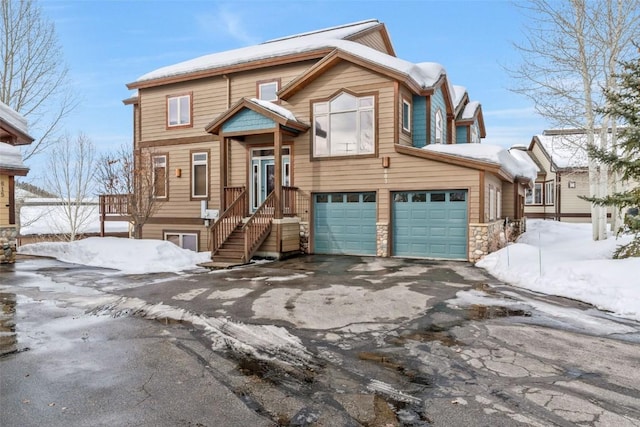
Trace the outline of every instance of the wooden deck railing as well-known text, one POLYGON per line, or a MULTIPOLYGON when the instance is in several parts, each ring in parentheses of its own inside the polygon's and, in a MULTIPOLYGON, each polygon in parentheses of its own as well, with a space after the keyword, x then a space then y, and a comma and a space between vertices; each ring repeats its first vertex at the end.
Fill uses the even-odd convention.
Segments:
POLYGON ((291 217, 295 216, 300 217, 302 222, 309 222, 309 213, 310 197, 301 191, 296 187, 283 187, 283 210, 284 216, 291 217))
POLYGON ((248 262, 256 251, 264 241, 269 234, 272 224, 275 208, 275 193, 272 191, 243 227, 245 243, 244 244, 244 257, 243 262, 248 262))
POLYGON ((245 187, 241 186, 235 187, 225 187, 224 190, 225 203, 224 210, 225 210, 241 195, 244 190, 245 192, 245 187))
POLYGON ((213 256, 217 251, 242 221, 246 215, 248 206, 247 190, 243 188, 241 192, 237 196, 229 206, 214 223, 211 228, 212 237, 211 242, 211 247, 210 249, 213 256))
POLYGON ((110 194, 108 195, 99 195, 99 213, 102 215, 122 215, 124 216, 129 215, 129 194, 110 194))

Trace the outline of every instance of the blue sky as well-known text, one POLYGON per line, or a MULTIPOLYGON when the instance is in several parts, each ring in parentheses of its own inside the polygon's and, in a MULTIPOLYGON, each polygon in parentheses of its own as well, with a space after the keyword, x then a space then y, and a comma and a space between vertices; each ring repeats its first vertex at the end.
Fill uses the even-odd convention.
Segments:
POLYGON ((509 1, 379 1, 373 0, 307 1, 220 1, 188 0, 177 1, 121 0, 40 0, 43 13, 54 22, 70 73, 73 88, 81 103, 66 123, 66 130, 73 135, 83 131, 104 152, 132 142, 132 109, 121 102, 133 94, 124 85, 157 68, 210 53, 242 47, 278 37, 373 18, 385 23, 398 57, 413 62, 438 62, 445 67, 452 83, 467 87, 471 99, 482 103, 488 137, 483 142, 507 146, 529 143, 532 136, 544 130, 545 122, 536 117, 530 101, 508 90, 513 84, 503 67, 517 62, 520 56, 511 44, 523 38, 522 12, 509 1))

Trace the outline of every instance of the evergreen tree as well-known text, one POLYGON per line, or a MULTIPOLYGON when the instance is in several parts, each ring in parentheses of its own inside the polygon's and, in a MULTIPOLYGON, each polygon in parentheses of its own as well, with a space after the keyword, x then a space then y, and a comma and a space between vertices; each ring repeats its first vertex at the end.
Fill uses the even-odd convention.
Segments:
POLYGON ((605 95, 608 102, 602 113, 608 114, 623 127, 619 130, 618 148, 608 151, 593 147, 589 147, 589 154, 596 159, 610 167, 612 171, 619 171, 623 180, 632 183, 632 187, 625 191, 615 193, 602 198, 585 198, 598 206, 612 206, 621 208, 622 212, 626 212, 623 226, 616 232, 621 233, 631 233, 634 237, 631 243, 619 247, 614 254, 614 258, 626 258, 632 256, 640 257, 640 215, 638 211, 640 204, 640 57, 634 60, 621 62, 622 71, 615 75, 618 82, 617 89, 613 90, 605 90, 605 95))

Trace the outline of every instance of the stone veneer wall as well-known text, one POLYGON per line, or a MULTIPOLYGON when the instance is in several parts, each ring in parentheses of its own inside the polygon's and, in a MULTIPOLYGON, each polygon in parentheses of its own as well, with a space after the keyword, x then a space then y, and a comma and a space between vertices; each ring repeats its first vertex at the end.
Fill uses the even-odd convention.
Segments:
POLYGON ((526 217, 520 220, 514 221, 497 220, 493 222, 481 224, 469 224, 469 261, 475 263, 488 254, 504 247, 510 242, 515 241, 519 235, 523 233, 526 229, 526 217))
POLYGON ((14 226, 5 226, 0 228, 0 263, 11 263, 15 262, 15 258, 17 242, 17 228, 14 226))
POLYGON ((308 222, 304 222, 300 221, 300 251, 304 254, 309 254, 309 246, 310 230, 310 226, 308 222))
POLYGON ((376 255, 379 257, 389 257, 389 248, 388 244, 389 236, 389 223, 376 223, 376 232, 377 236, 376 239, 377 243, 376 248, 376 255))

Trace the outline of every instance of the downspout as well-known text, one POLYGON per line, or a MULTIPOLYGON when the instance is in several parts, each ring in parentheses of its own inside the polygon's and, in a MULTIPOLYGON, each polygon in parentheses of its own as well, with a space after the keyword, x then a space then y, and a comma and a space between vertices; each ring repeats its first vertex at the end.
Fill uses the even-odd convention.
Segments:
POLYGON ((225 74, 222 75, 222 76, 226 81, 226 107, 227 109, 230 107, 231 97, 231 83, 229 77, 225 74))

